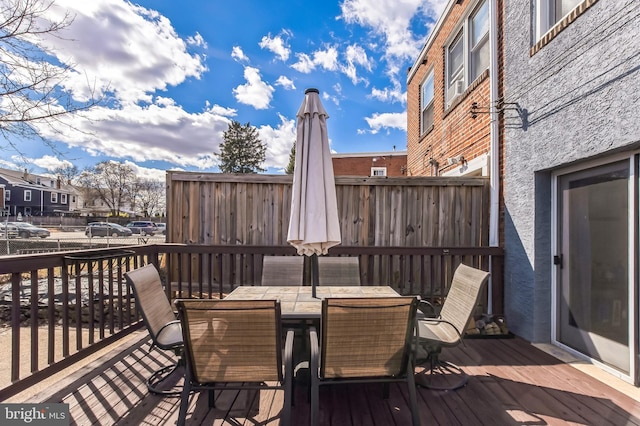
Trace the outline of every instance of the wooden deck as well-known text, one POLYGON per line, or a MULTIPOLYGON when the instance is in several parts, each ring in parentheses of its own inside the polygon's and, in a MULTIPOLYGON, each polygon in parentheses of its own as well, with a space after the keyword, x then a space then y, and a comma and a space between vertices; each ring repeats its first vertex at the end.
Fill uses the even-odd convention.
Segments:
MULTIPOLYGON (((442 355, 464 367, 471 377, 467 385, 456 391, 435 391, 418 388, 418 401, 422 425, 532 425, 555 424, 616 425, 640 425, 640 402, 534 347, 519 338, 510 339, 470 340, 462 347, 447 351, 442 355)), ((149 395, 144 380, 153 370, 171 361, 165 352, 155 350, 149 353, 147 339, 143 340, 95 361, 83 370, 74 373, 58 383, 59 390, 52 387, 32 398, 28 402, 62 402, 70 404, 71 425, 174 425, 178 416, 179 398, 149 395)), ((391 385, 389 400, 383 400, 380 385, 325 386, 321 390, 321 425, 410 425, 406 387, 391 385)), ((232 404, 231 409, 209 409, 206 394, 192 397, 187 425, 229 424, 240 425, 277 424, 282 402, 281 391, 264 391, 253 397, 230 391, 219 394, 217 402, 219 407, 232 404)), ((297 385, 292 418, 292 425, 309 424, 309 406, 305 387, 297 385)))

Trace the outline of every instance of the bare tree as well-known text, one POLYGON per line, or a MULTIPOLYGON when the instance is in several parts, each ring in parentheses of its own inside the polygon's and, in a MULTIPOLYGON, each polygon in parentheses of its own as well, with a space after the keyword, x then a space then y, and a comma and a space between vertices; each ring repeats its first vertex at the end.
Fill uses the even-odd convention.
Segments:
POLYGON ((73 184, 74 180, 78 178, 80 174, 78 167, 73 165, 66 167, 59 167, 55 168, 52 172, 54 174, 59 178, 66 184, 73 184))
POLYGON ((91 168, 84 170, 79 177, 79 183, 86 190, 85 198, 89 203, 96 199, 101 200, 110 210, 112 215, 119 216, 123 209, 132 204, 131 189, 132 182, 136 182, 136 176, 133 167, 129 165, 112 161, 104 161, 91 168))
POLYGON ((152 217, 163 210, 165 195, 165 186, 163 182, 149 179, 137 179, 132 194, 135 208, 141 212, 145 217, 152 217))
MULTIPOLYGON (((30 137, 39 136, 37 126, 48 126, 57 133, 69 126, 60 119, 64 116, 86 110, 97 104, 94 98, 82 103, 75 102, 70 92, 64 90, 63 85, 66 77, 71 70, 71 66, 60 64, 43 49, 43 38, 48 37, 60 37, 60 32, 71 24, 72 18, 68 13, 59 21, 48 21, 45 16, 53 4, 53 0, 1 0, 0 5, 0 131, 6 142, 5 148, 10 148, 17 153, 22 154, 13 137, 30 137)), ((49 146, 54 149, 53 144, 44 141, 49 146)))

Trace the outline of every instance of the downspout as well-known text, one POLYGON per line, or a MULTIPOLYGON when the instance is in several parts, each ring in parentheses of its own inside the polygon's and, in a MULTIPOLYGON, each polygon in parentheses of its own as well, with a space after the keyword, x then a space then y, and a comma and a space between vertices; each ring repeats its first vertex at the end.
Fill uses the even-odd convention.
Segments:
MULTIPOLYGON (((489 224, 489 246, 494 247, 499 246, 499 131, 499 118, 496 106, 498 101, 499 94, 498 89, 499 80, 498 59, 498 21, 497 0, 489 0, 490 56, 490 156, 490 201, 489 224)), ((492 282, 490 281, 488 289, 488 313, 492 314, 492 282)), ((493 262, 490 261, 489 268, 492 273, 493 262)))

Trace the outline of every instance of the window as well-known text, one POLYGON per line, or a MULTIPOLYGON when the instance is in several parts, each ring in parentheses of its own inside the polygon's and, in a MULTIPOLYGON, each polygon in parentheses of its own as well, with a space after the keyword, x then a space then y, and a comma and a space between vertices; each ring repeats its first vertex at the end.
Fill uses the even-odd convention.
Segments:
POLYGON ((421 86, 421 94, 420 103, 421 107, 420 128, 421 129, 420 133, 423 134, 429 130, 430 130, 434 122, 434 75, 433 70, 430 70, 421 86))
POLYGON ((60 199, 61 204, 67 204, 67 194, 61 194, 60 199))
POLYGON ((447 105, 450 105, 457 96, 463 93, 465 89, 489 67, 490 54, 489 47, 489 17, 488 0, 480 1, 462 20, 461 27, 446 46, 446 95, 447 105))
POLYGON ((11 197, 11 190, 9 190, 5 189, 5 201, 10 201, 11 197))
POLYGON ((478 78, 482 72, 489 67, 489 37, 488 2, 484 2, 477 10, 470 20, 471 26, 470 50, 471 72, 471 82, 478 78))
POLYGON ((537 0, 537 38, 539 39, 581 3, 584 0, 537 0))
POLYGON ((371 176, 387 176, 386 170, 387 171, 386 167, 372 167, 371 170, 371 176))
POLYGON ((31 207, 25 207, 24 210, 24 215, 26 216, 30 216, 32 214, 31 207))
POLYGON ((58 199, 58 194, 54 192, 52 192, 51 195, 51 202, 53 203, 57 203, 58 199))
MULTIPOLYGON (((74 195, 72 195, 72 203, 76 203, 76 196, 74 195)), ((85 205, 86 207, 86 202, 85 205)))
POLYGON ((24 193, 24 201, 31 201, 31 190, 25 190, 24 193))

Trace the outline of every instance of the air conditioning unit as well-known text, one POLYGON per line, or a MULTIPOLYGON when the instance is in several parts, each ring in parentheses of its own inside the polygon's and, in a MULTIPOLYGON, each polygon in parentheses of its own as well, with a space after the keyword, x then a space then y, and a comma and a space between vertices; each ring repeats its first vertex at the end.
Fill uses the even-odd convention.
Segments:
POLYGON ((461 95, 464 91, 464 83, 462 80, 458 80, 449 88, 448 99, 448 105, 451 105, 456 98, 461 95))

